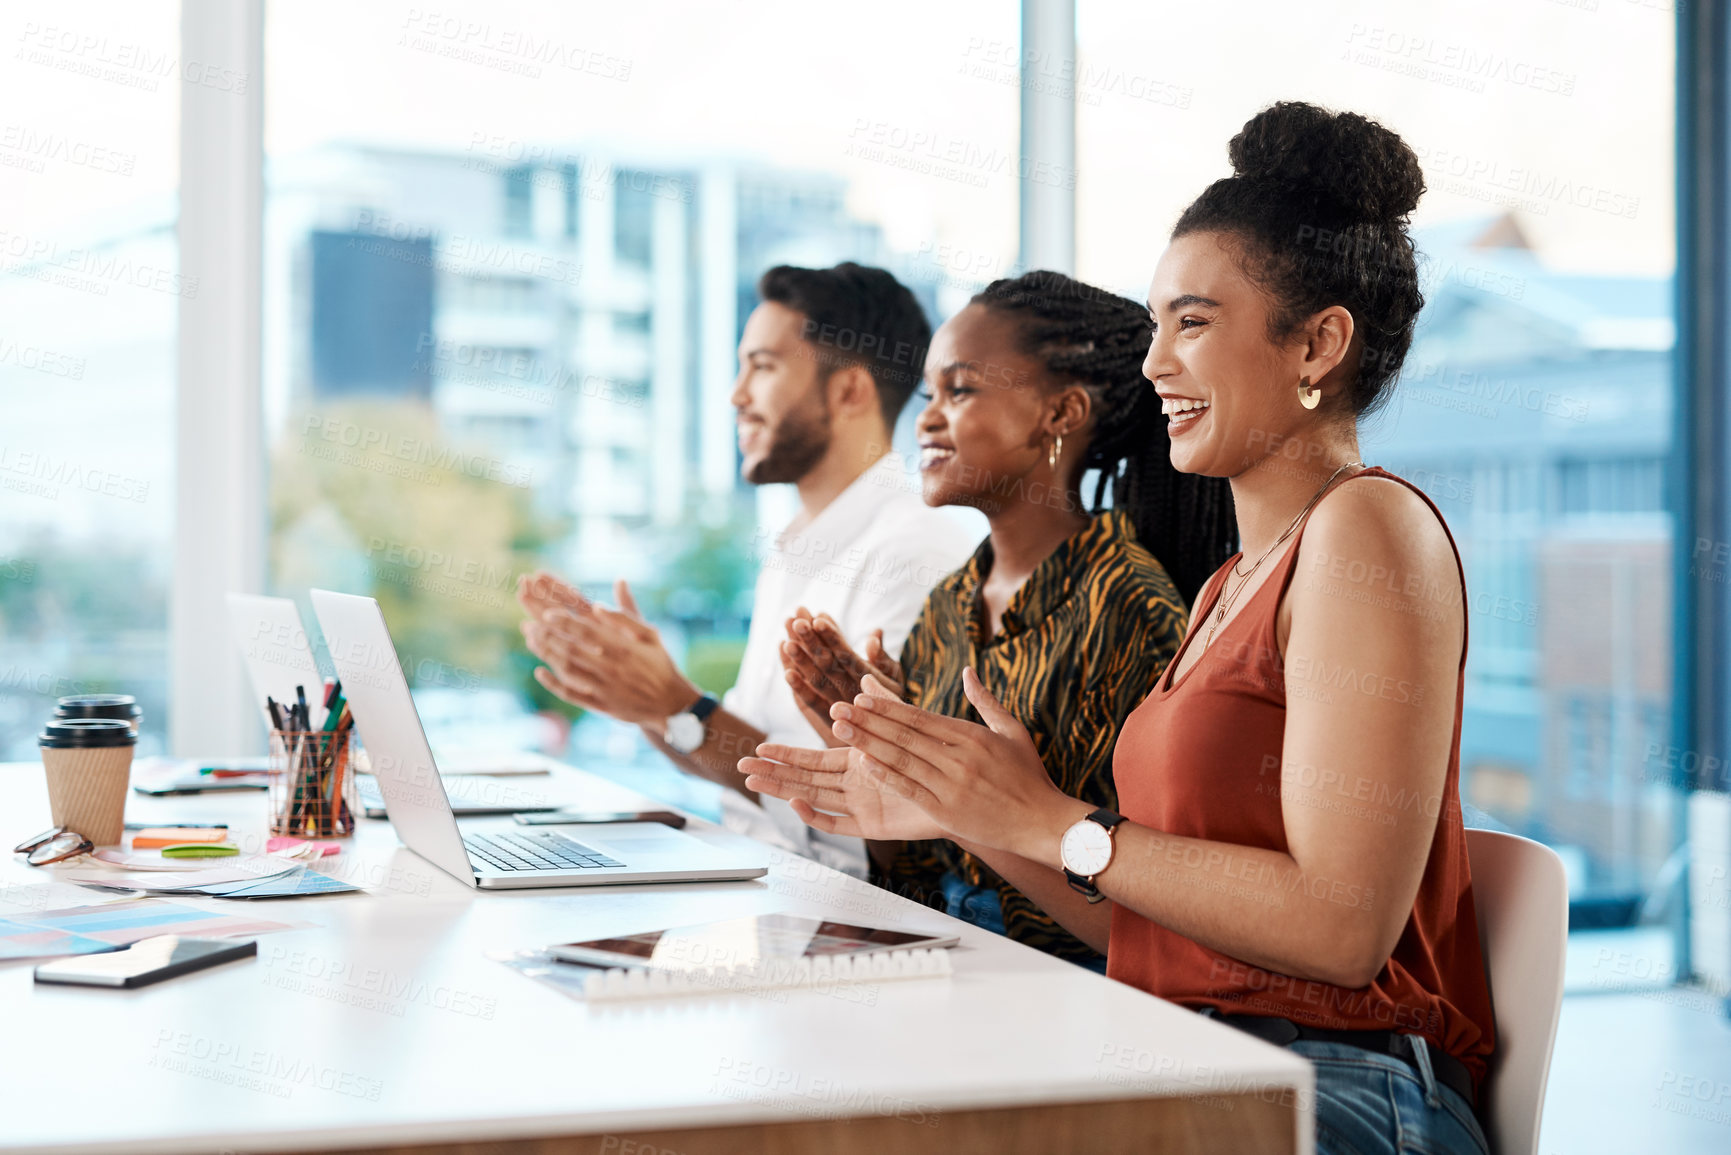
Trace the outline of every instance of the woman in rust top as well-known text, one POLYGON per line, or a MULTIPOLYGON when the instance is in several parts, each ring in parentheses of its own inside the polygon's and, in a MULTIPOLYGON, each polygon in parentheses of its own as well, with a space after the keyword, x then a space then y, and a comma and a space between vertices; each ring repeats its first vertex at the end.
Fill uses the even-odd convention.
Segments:
POLYGON ((1315 1132, 1321 1152, 1486 1151, 1473 1106, 1495 1041, 1457 792, 1465 639, 1464 572, 1440 513, 1414 486, 1359 461, 1357 420, 1385 400, 1409 346, 1422 299, 1406 221, 1424 188, 1415 154, 1377 123, 1303 104, 1277 104, 1254 117, 1229 147, 1235 175, 1213 183, 1182 215, 1154 275, 1148 302, 1156 330, 1143 370, 1164 402, 1175 468, 1230 479, 1243 549, 1201 591, 1183 649, 1122 730, 1112 763, 1123 817, 1057 793, 1022 729, 969 673, 966 688, 986 726, 936 716, 872 693, 832 708, 835 734, 863 754, 842 774, 748 758, 751 786, 790 798, 812 825, 878 837, 935 826, 1014 884, 1080 939, 1108 950, 1108 974, 1305 1054, 1316 1066, 1315 1132))

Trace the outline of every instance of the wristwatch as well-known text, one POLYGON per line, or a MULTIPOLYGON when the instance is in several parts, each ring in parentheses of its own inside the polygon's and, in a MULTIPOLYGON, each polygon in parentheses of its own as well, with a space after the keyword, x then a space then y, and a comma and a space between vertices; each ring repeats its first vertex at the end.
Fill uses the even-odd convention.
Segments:
POLYGON ((1094 881, 1109 865, 1114 855, 1116 827, 1124 821, 1121 816, 1105 808, 1094 811, 1068 828, 1062 836, 1060 848, 1061 863, 1070 886, 1087 898, 1090 903, 1097 903, 1104 898, 1094 881))
POLYGON ((663 739, 669 747, 678 753, 688 755, 699 749, 703 744, 706 732, 705 721, 719 705, 718 699, 709 694, 704 694, 689 708, 668 718, 664 726, 663 739))

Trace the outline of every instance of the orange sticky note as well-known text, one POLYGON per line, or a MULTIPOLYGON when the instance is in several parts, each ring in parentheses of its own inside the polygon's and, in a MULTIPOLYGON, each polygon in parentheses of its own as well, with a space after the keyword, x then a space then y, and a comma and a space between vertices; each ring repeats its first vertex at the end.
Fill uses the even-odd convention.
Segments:
POLYGON ((227 840, 227 828, 161 827, 144 829, 135 833, 132 840, 132 848, 136 850, 158 848, 166 846, 191 843, 221 843, 227 840))

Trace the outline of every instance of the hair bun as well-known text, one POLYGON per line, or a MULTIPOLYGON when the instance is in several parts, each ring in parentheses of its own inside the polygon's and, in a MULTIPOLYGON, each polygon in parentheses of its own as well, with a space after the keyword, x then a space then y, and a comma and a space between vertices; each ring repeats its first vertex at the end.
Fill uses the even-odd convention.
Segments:
POLYGON ((1404 222, 1417 205, 1426 185, 1416 154, 1396 133, 1363 116, 1348 112, 1336 113, 1305 102, 1278 102, 1256 114, 1229 143, 1229 155, 1236 177, 1252 182, 1264 182, 1295 193, 1308 192, 1326 207, 1349 219, 1382 222, 1404 222))

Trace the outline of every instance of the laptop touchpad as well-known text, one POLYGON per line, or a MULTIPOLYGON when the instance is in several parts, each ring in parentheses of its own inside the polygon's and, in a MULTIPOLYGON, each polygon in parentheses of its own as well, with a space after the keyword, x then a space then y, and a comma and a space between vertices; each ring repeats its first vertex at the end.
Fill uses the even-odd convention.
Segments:
POLYGON ((595 840, 605 844, 608 848, 622 852, 632 857, 667 854, 680 854, 689 855, 703 852, 706 848, 697 840, 669 833, 669 835, 653 835, 616 837, 595 840))

